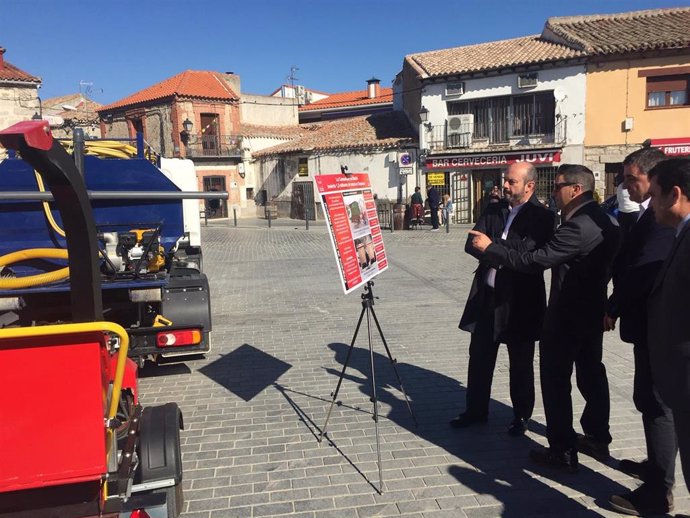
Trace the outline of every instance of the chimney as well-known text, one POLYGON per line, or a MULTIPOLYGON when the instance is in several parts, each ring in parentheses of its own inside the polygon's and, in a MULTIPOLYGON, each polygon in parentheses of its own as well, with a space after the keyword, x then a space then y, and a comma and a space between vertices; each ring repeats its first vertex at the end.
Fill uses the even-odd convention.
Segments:
POLYGON ((380 80, 374 77, 373 77, 367 81, 368 98, 372 99, 380 96, 380 80))
POLYGON ((4 67, 4 54, 6 50, 5 48, 1 47, 0 48, 0 69, 3 69, 4 67))

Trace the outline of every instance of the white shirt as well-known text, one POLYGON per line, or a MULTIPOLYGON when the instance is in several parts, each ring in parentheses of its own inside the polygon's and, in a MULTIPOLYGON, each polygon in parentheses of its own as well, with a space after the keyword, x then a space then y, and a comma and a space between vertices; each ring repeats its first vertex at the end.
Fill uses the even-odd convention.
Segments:
MULTIPOLYGON (((509 206, 509 212, 507 220, 502 234, 501 239, 506 239, 513 221, 519 212, 526 202, 520 204, 513 207, 509 206)), ((493 288, 495 287, 496 268, 491 268, 487 273, 486 280, 486 284, 493 288)))
POLYGON ((628 213, 635 212, 639 210, 639 204, 631 200, 630 199, 628 190, 623 187, 623 182, 617 186, 616 193, 619 211, 623 213, 628 213))

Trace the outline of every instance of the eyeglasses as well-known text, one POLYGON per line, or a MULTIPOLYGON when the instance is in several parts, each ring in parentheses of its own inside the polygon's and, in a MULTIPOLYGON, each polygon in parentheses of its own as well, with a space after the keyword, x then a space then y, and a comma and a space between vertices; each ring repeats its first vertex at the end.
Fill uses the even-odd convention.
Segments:
POLYGON ((553 192, 557 192, 559 191, 564 187, 576 185, 580 185, 578 183, 574 182, 562 182, 560 183, 555 183, 553 187, 553 192))

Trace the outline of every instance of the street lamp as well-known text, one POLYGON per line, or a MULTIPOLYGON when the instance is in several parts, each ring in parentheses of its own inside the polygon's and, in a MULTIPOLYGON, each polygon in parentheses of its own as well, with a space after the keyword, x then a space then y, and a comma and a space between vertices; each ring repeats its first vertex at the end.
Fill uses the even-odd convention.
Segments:
POLYGON ((431 130, 433 126, 431 122, 428 122, 429 111, 426 107, 422 106, 419 113, 421 123, 423 124, 427 131, 431 131, 431 130))
POLYGON ((186 146, 187 144, 193 128, 193 124, 191 120, 188 119, 190 118, 186 118, 182 123, 183 131, 180 133, 182 141, 186 146))

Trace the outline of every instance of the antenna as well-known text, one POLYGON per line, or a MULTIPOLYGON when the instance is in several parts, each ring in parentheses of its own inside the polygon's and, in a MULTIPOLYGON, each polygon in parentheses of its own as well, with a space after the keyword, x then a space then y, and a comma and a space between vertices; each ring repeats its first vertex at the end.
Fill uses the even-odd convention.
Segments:
POLYGON ((299 70, 298 66, 292 65, 290 69, 290 74, 286 78, 292 88, 294 89, 295 83, 295 81, 297 81, 300 79, 295 76, 295 72, 299 70))

